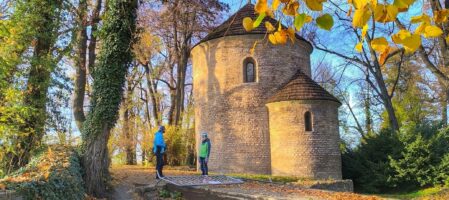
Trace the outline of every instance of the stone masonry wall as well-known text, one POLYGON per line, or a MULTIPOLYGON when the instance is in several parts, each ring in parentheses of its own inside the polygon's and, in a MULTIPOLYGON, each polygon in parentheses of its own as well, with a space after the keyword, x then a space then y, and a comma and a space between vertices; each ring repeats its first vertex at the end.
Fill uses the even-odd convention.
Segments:
POLYGON ((339 104, 335 102, 318 100, 308 101, 298 101, 287 101, 277 102, 266 104, 269 110, 269 114, 271 147, 271 169, 273 175, 292 175, 300 177, 319 179, 341 179, 341 156, 339 148, 338 111, 339 104), (312 117, 312 131, 305 131, 304 118, 304 114, 310 110, 312 117))
POLYGON ((195 105, 195 127, 197 144, 199 144, 199 137, 201 132, 208 132, 211 140, 212 146, 209 168, 211 172, 224 173, 246 173, 271 174, 270 143, 268 121, 268 111, 265 105, 266 99, 282 84, 289 80, 296 71, 300 68, 306 73, 310 75, 310 54, 312 50, 311 46, 302 40, 292 44, 273 46, 266 41, 260 41, 264 35, 240 35, 238 36, 230 36, 214 39, 197 45, 192 51, 193 77, 193 89, 195 105), (256 83, 243 83, 243 63, 246 57, 252 57, 256 63, 256 83), (256 40, 260 40, 253 55, 250 55, 250 50, 256 40))

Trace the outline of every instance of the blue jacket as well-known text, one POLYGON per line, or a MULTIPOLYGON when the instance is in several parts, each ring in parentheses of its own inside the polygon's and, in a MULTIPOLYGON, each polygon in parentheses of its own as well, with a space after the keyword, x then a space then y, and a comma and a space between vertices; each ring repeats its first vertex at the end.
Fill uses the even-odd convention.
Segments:
POLYGON ((164 152, 166 147, 166 145, 163 137, 163 133, 160 131, 156 132, 155 135, 153 145, 153 152, 156 153, 157 146, 161 147, 162 148, 161 152, 164 152))

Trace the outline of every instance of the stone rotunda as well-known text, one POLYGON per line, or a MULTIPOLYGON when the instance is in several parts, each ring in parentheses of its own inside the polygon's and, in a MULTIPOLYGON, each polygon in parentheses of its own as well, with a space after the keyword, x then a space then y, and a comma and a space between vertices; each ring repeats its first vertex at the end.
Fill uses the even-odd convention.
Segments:
POLYGON ((242 21, 244 17, 256 18, 253 4, 247 4, 215 29, 194 47, 191 52, 193 67, 193 89, 195 105, 195 130, 198 145, 201 132, 208 132, 212 145, 211 156, 209 162, 209 171, 217 173, 241 173, 278 175, 320 179, 326 178, 341 179, 341 158, 339 146, 338 108, 342 103, 311 79, 310 55, 313 49, 310 43, 298 35, 294 44, 290 42, 285 45, 272 45, 267 42, 264 21, 268 20, 276 27, 279 22, 267 16, 259 27, 248 33, 243 28, 242 21), (249 52, 257 40, 258 44, 253 54, 249 52))

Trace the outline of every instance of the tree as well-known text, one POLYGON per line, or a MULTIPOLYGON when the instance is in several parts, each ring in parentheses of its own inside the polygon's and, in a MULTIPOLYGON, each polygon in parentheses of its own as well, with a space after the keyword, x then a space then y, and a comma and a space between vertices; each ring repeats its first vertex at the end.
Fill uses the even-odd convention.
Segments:
POLYGON ((170 90, 170 108, 168 112, 168 120, 170 125, 180 125, 182 122, 182 117, 185 107, 186 84, 190 52, 193 42, 201 38, 202 35, 209 30, 217 19, 222 11, 228 10, 228 6, 217 0, 172 0, 165 1, 161 4, 150 5, 150 7, 157 8, 162 5, 165 8, 160 10, 152 9, 148 9, 147 13, 152 16, 144 19, 146 26, 151 26, 154 33, 161 38, 167 52, 166 57, 166 65, 168 73, 170 73, 168 80, 161 80, 170 90))
POLYGON ((58 35, 59 26, 61 21, 61 13, 62 1, 40 1, 32 0, 28 1, 17 1, 16 9, 11 18, 11 22, 18 20, 26 19, 19 24, 24 26, 14 27, 13 29, 21 27, 26 31, 20 31, 17 36, 13 31, 6 39, 18 40, 23 39, 24 41, 11 45, 20 45, 13 48, 14 56, 8 55, 14 59, 9 61, 6 56, 2 58, 6 72, 3 81, 7 82, 5 86, 14 90, 22 90, 23 93, 19 100, 21 107, 25 108, 30 111, 25 115, 19 109, 17 116, 21 119, 17 121, 13 119, 7 122, 16 126, 17 135, 8 139, 11 145, 3 159, 2 163, 7 163, 7 167, 6 172, 16 169, 28 163, 32 152, 36 147, 40 145, 45 132, 45 125, 47 118, 47 111, 46 107, 48 90, 51 80, 51 74, 60 58, 56 56, 58 53, 53 51, 56 47, 56 42, 58 35), (14 83, 25 77, 27 81, 24 89, 22 86, 15 89, 14 83), (26 75, 18 73, 20 63, 28 67, 26 75), (26 48, 31 48, 32 50, 28 59, 25 53, 26 48))
POLYGON ((85 175, 86 191, 91 194, 97 197, 104 197, 106 192, 106 182, 109 176, 109 159, 107 145, 111 130, 116 122, 118 116, 118 112, 123 92, 123 88, 128 67, 130 67, 133 58, 132 53, 132 45, 135 39, 137 0, 110 0, 108 3, 100 35, 102 41, 98 61, 93 72, 94 78, 91 103, 91 109, 83 126, 82 132, 84 155, 83 162, 85 170, 85 175))

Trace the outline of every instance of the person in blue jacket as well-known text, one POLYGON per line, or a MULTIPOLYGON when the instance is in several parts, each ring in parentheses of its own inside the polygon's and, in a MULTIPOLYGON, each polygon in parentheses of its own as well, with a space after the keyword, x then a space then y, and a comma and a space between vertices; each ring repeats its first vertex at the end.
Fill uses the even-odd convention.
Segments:
POLYGON ((163 133, 165 133, 165 128, 164 126, 160 126, 158 131, 155 134, 153 146, 153 151, 156 156, 156 179, 160 179, 158 178, 160 177, 164 177, 162 171, 164 163, 163 162, 163 155, 166 149, 166 145, 163 137, 163 133))

